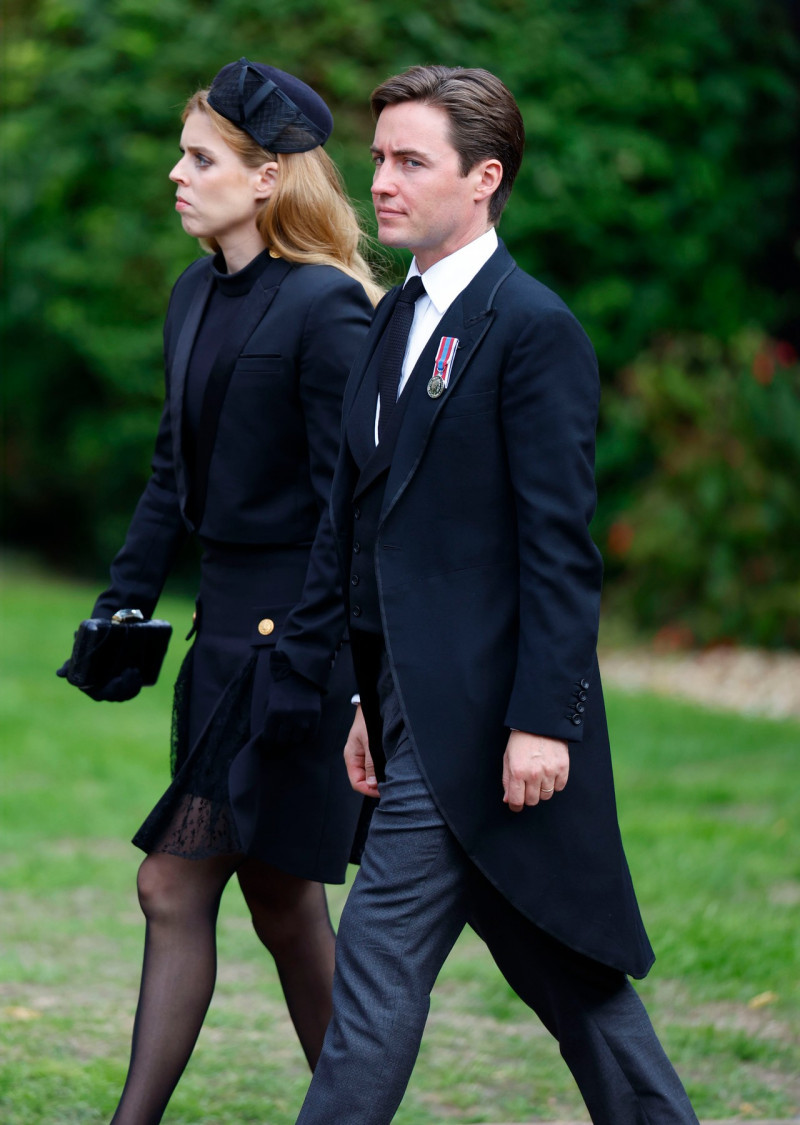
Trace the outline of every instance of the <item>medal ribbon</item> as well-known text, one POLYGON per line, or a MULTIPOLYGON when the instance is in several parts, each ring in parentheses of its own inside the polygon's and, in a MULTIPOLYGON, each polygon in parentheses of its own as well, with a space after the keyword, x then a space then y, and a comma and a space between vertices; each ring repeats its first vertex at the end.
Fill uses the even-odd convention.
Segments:
POLYGON ((458 344, 458 338, 452 337, 442 337, 440 343, 437 354, 434 367, 433 375, 441 377, 446 388, 449 381, 450 370, 458 344))

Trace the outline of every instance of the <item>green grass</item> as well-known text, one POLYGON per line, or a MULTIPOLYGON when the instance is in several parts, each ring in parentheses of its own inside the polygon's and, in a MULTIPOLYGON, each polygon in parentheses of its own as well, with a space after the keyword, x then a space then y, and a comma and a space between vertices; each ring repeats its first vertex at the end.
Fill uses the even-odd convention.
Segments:
MULTIPOLYGON (((140 854, 127 842, 166 784, 170 687, 182 655, 192 607, 188 600, 168 596, 158 609, 176 628, 160 684, 126 705, 96 705, 56 678, 53 671, 66 657, 75 625, 89 610, 96 591, 47 576, 18 562, 6 563, 2 577, 0 855, 0 1119, 7 1125, 95 1125, 109 1119, 124 1078, 140 966, 142 925, 133 887, 140 854)), ((607 693, 622 826, 640 902, 659 961, 639 991, 703 1118, 791 1118, 800 1108, 800 874, 798 766, 800 724, 732 716, 654 697, 607 693)), ((581 1101, 552 1041, 512 994, 473 935, 462 936, 435 989, 428 1031, 397 1125, 502 1121, 542 1121, 584 1117, 581 1101)), ((172 1125, 290 1125, 309 1079, 283 1005, 274 970, 252 934, 240 898, 233 886, 225 896, 220 923, 220 972, 217 992, 195 1055, 165 1118, 172 1125)), ((331 901, 337 915, 345 892, 333 887, 331 901)))

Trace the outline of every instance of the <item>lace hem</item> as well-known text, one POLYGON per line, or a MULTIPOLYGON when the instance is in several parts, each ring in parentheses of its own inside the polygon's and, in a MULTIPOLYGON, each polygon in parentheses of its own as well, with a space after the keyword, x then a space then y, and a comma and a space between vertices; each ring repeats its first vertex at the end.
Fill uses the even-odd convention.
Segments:
POLYGON ((257 659, 254 653, 224 691, 212 715, 194 747, 187 747, 188 719, 188 689, 191 681, 192 653, 190 649, 179 673, 174 694, 171 759, 173 774, 172 782, 133 838, 133 843, 147 852, 164 852, 187 858, 201 859, 216 855, 239 853, 242 849, 228 797, 228 777, 232 760, 250 738, 250 709, 253 676, 257 659))

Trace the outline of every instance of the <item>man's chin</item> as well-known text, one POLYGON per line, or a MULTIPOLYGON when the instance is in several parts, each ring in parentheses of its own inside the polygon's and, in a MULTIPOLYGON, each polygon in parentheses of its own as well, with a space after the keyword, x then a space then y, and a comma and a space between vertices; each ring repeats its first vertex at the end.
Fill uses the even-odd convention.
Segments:
POLYGON ((409 245, 408 236, 402 231, 398 225, 390 221, 378 221, 378 231, 377 235, 378 239, 383 245, 394 248, 407 248, 409 245))

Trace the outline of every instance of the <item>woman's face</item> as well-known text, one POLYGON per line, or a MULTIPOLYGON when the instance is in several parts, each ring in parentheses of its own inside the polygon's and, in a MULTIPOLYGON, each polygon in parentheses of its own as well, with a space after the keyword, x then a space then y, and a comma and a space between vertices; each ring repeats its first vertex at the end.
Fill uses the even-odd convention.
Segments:
POLYGON ((206 113, 197 110, 190 113, 184 124, 180 142, 182 156, 168 176, 177 186, 176 210, 180 213, 184 230, 194 237, 215 238, 225 254, 225 246, 240 247, 259 237, 254 219, 260 206, 270 195, 274 187, 277 164, 269 163, 257 168, 249 168, 219 134, 206 113))

